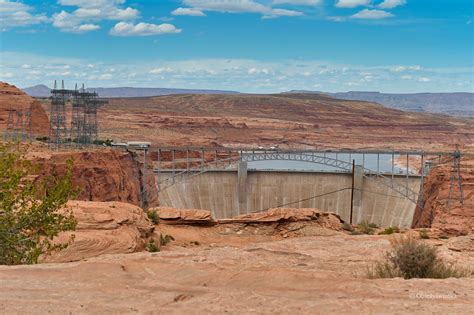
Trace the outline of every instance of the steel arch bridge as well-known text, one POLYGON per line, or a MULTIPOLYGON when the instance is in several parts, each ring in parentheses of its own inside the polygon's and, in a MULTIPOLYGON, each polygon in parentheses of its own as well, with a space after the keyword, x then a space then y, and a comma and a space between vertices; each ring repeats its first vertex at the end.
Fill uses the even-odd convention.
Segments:
MULTIPOLYGON (((167 189, 177 183, 189 180, 191 178, 210 171, 225 170, 233 170, 237 168, 238 163, 243 162, 270 161, 293 161, 310 163, 328 166, 339 170, 344 173, 348 173, 352 172, 353 164, 350 162, 334 158, 328 157, 324 154, 313 152, 295 152, 273 151, 243 151, 237 156, 232 156, 222 159, 218 159, 205 163, 201 162, 195 167, 193 167, 193 162, 186 161, 186 169, 173 168, 165 171, 169 174, 171 171, 171 175, 162 180, 158 179, 158 190, 159 192, 167 189)), ((408 182, 404 185, 397 183, 394 179, 394 175, 393 171, 388 177, 379 170, 372 170, 363 166, 363 177, 371 180, 375 180, 379 183, 393 190, 398 194, 416 204, 417 204, 419 194, 408 186, 408 182)), ((154 170, 155 174, 160 174, 163 170, 154 170)), ((422 171, 421 178, 424 175, 422 171)))

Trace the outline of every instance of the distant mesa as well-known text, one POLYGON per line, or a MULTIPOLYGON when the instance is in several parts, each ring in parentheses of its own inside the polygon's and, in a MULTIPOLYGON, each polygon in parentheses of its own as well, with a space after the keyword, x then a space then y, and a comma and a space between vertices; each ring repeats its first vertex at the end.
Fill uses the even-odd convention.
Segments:
MULTIPOLYGON (((474 117, 474 93, 461 92, 457 93, 428 93, 398 94, 382 93, 375 91, 355 91, 332 93, 318 91, 298 90, 292 90, 281 94, 314 94, 327 95, 338 99, 364 101, 373 102, 378 103, 386 107, 407 111, 437 113, 463 117, 474 117)), ((185 89, 161 88, 147 88, 127 87, 105 88, 98 87, 85 89, 89 92, 97 92, 101 98, 135 98, 182 94, 240 94, 240 92, 223 90, 185 89)), ((50 96, 50 88, 45 85, 38 85, 22 89, 24 92, 33 97, 37 97, 41 98, 50 96)))
MULTIPOLYGON (((235 91, 215 90, 193 89, 182 89, 160 88, 145 88, 127 87, 105 88, 97 87, 99 88, 87 88, 86 92, 94 92, 98 93, 99 97, 108 98, 124 98, 145 97, 149 97, 165 95, 182 94, 238 94, 239 92, 235 91)), ((35 86, 24 88, 23 91, 33 97, 37 97, 41 98, 50 96, 50 88, 45 85, 35 85, 35 86)))
POLYGON ((382 93, 375 91, 355 91, 332 93, 314 91, 298 90, 294 90, 285 93, 298 94, 325 94, 340 99, 366 101, 378 103, 387 107, 407 111, 438 113, 464 117, 474 117, 474 93, 461 92, 457 93, 425 93, 403 94, 396 94, 382 93))

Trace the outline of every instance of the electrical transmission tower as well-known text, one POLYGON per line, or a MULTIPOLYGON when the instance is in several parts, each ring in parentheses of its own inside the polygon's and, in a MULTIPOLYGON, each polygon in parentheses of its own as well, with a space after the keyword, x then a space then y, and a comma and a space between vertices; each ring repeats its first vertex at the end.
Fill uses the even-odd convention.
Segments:
POLYGON ((7 125, 6 131, 4 135, 5 140, 16 141, 21 141, 30 140, 32 136, 31 110, 31 109, 26 111, 10 109, 6 111, 8 112, 7 125))
POLYGON ((51 106, 49 140, 51 145, 58 147, 67 140, 65 135, 69 135, 70 139, 78 146, 86 146, 92 144, 97 140, 98 136, 97 108, 107 102, 98 98, 98 94, 94 92, 86 92, 84 85, 78 91, 77 84, 74 90, 65 90, 63 81, 61 89, 57 89, 55 80, 54 88, 51 92, 51 106), (71 123, 69 133, 67 132, 66 123, 66 101, 70 99, 72 103, 72 108, 71 123))
POLYGON ((76 84, 75 93, 73 94, 72 105, 72 117, 71 124, 70 137, 77 145, 81 144, 84 127, 84 106, 85 106, 83 97, 84 89, 84 85, 78 92, 76 84))
POLYGON ((464 202, 464 197, 462 183, 461 169, 460 163, 461 165, 461 154, 458 147, 453 155, 453 162, 451 167, 450 186, 448 197, 448 208, 450 207, 454 198, 454 194, 457 189, 458 192, 458 200, 462 206, 464 202))
POLYGON ((50 117, 49 140, 49 145, 58 148, 66 139, 67 130, 66 127, 66 99, 72 92, 64 89, 64 80, 61 84, 61 89, 57 89, 57 84, 55 80, 53 90, 51 90, 51 102, 50 117))

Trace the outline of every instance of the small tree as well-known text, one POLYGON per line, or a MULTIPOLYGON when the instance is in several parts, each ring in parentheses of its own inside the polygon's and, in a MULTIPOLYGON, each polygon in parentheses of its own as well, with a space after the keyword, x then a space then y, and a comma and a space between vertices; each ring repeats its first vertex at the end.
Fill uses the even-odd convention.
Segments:
POLYGON ((74 194, 71 182, 73 163, 70 159, 62 177, 55 173, 38 179, 36 175, 37 170, 28 159, 24 159, 25 151, 12 144, 0 145, 0 264, 12 265, 17 264, 28 264, 37 263, 40 255, 65 248, 72 240, 72 236, 67 243, 56 243, 52 241, 60 232, 74 230, 77 223, 70 209, 64 211, 64 206, 74 194))

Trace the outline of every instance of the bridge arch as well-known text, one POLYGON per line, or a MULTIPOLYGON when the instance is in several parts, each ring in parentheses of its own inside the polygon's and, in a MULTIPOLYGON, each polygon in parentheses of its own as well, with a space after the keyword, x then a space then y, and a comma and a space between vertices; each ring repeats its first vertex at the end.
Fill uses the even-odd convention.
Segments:
MULTIPOLYGON (((167 178, 162 182, 158 181, 158 190, 162 191, 174 185, 178 182, 185 181, 192 177, 211 171, 219 169, 218 167, 211 167, 214 165, 219 166, 223 169, 234 169, 231 167, 226 168, 225 165, 236 167, 237 163, 242 162, 269 161, 294 161, 310 163, 328 166, 347 172, 351 172, 353 166, 350 162, 333 158, 318 154, 303 152, 258 151, 252 151, 248 152, 243 152, 240 156, 223 159, 214 160, 210 162, 202 164, 199 168, 191 168, 174 173, 171 178, 167 178)), ((418 194, 407 185, 402 185, 394 181, 393 178, 383 175, 380 171, 376 171, 363 167, 363 177, 371 180, 375 180, 379 183, 387 187, 416 204, 418 201, 418 194)))

